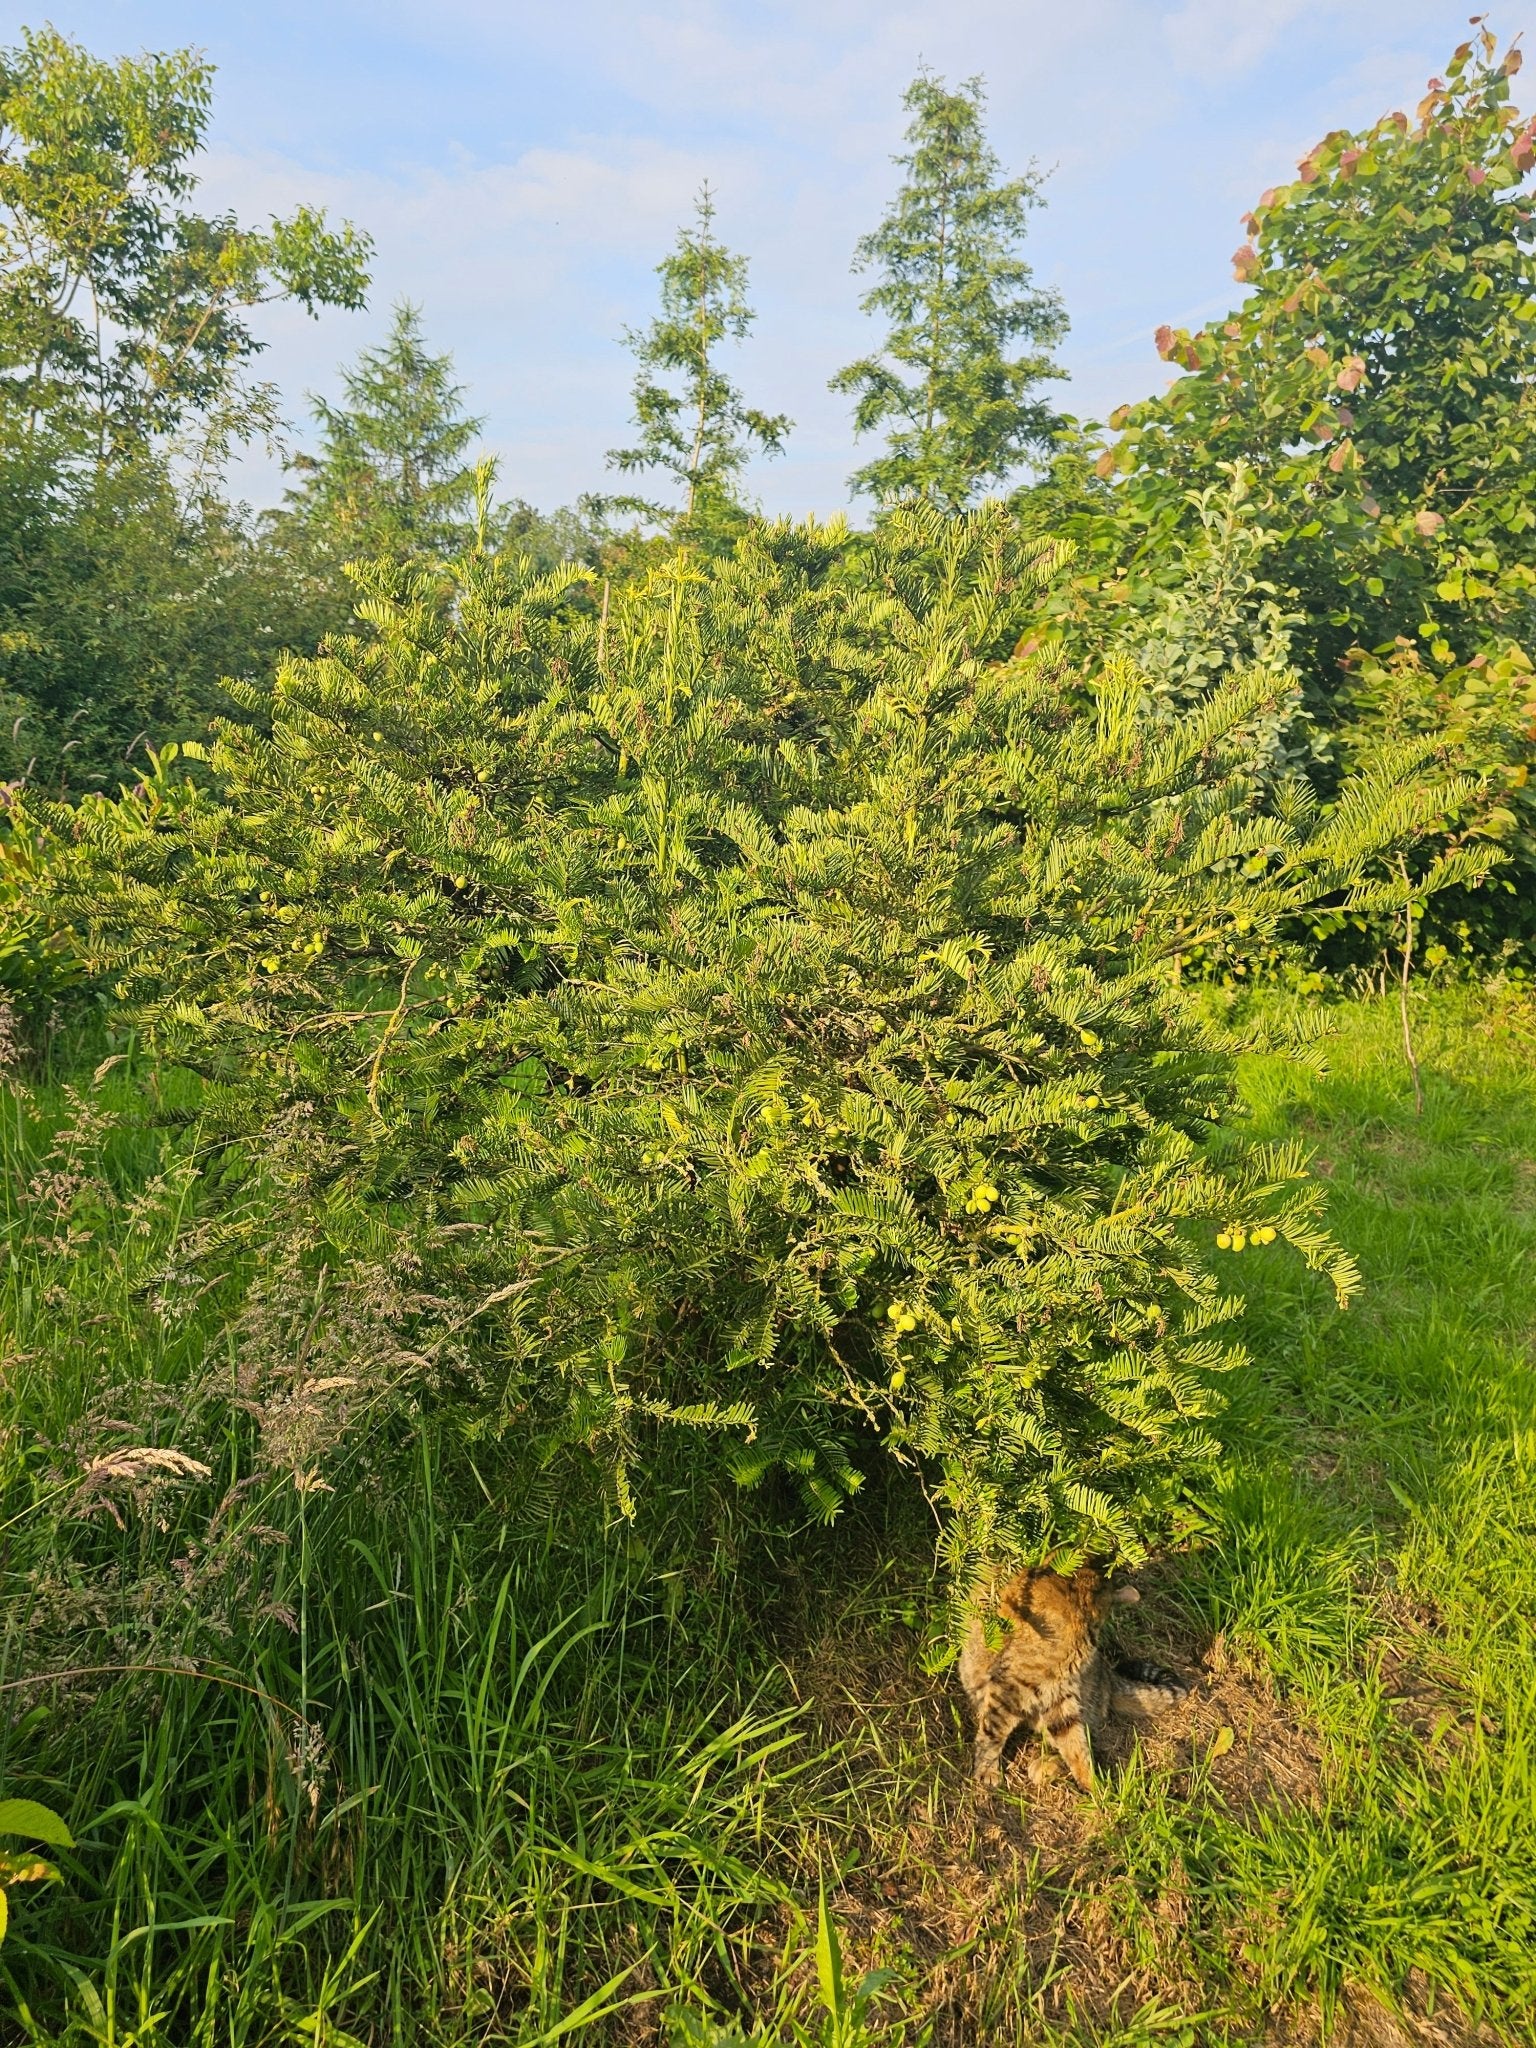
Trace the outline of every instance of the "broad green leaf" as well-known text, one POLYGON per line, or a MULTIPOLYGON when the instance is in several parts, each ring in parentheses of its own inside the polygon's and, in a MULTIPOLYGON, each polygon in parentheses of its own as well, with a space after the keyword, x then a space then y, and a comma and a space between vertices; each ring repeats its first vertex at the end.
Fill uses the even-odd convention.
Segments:
POLYGON ((45 1805, 28 1799, 0 1799, 0 1835, 21 1835, 53 1846, 74 1848, 73 1838, 61 1817, 45 1805))

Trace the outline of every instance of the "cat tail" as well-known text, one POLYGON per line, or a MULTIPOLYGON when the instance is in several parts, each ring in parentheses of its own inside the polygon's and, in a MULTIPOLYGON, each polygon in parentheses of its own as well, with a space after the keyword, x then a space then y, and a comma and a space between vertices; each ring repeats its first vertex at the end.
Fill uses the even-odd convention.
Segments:
POLYGON ((1178 1674, 1153 1662, 1135 1659, 1117 1660, 1113 1670, 1114 1705, 1120 1712, 1136 1715, 1154 1715, 1177 1703, 1190 1691, 1189 1684, 1178 1674))

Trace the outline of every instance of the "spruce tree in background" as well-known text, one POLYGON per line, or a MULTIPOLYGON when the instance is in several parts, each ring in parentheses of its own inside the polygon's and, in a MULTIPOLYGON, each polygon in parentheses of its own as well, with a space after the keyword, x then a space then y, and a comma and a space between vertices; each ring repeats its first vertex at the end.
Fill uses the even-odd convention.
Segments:
POLYGON ((384 344, 362 352, 354 368, 343 373, 345 403, 312 400, 323 438, 319 454, 296 456, 293 465, 306 479, 290 501, 341 556, 384 556, 395 559, 452 553, 472 538, 475 468, 466 459, 484 421, 463 411, 464 388, 455 381, 451 355, 431 353, 424 340, 419 308, 401 301, 384 344))
POLYGON ((861 308, 891 322, 883 348, 836 373, 830 388, 856 397, 855 426, 860 434, 886 430, 887 450, 849 478, 852 489, 886 501, 914 493, 952 511, 1005 480, 1052 436, 1055 417, 1034 391, 1043 380, 1064 375, 1049 353, 1067 332, 1067 318, 1056 293, 1036 288, 1019 252, 1030 208, 1040 203, 1038 176, 1032 172, 1006 182, 983 131, 983 84, 973 78, 951 93, 941 80, 924 71, 905 95, 910 153, 894 159, 909 173, 880 227, 858 243, 854 268, 879 273, 861 308))
POLYGON ((738 492, 741 473, 755 448, 770 456, 781 452, 791 421, 750 407, 717 364, 721 342, 743 340, 756 316, 746 297, 747 259, 728 251, 714 235, 714 201, 707 183, 697 197, 694 227, 681 229, 674 251, 660 264, 662 313, 645 330, 627 330, 625 340, 641 366, 634 385, 634 413, 640 436, 635 446, 610 452, 608 465, 626 474, 656 472, 673 482, 682 494, 681 508, 630 495, 594 501, 598 508, 631 512, 671 527, 678 538, 718 545, 727 540, 746 514, 738 492))

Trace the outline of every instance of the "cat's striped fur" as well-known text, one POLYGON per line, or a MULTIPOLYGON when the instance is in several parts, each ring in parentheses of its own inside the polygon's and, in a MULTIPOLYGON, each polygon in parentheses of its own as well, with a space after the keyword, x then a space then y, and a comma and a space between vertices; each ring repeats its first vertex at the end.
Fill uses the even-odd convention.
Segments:
POLYGON ((1000 1782, 1002 1753, 1013 1732, 1022 1725, 1041 1732, 1064 1759, 1081 1789, 1090 1790, 1093 1782, 1092 1731, 1113 1711, 1144 1718, 1177 1700, 1189 1689, 1177 1675, 1156 1665, 1132 1661, 1112 1662, 1101 1652, 1097 1638, 1112 1603, 1139 1599, 1133 1587, 1112 1588, 1102 1567, 1088 1563, 1069 1576, 1042 1567, 1020 1573, 999 1595, 999 1610, 1015 1624, 1008 1638, 996 1652, 987 1647, 980 1618, 975 1619, 959 1662, 959 1675, 975 1713, 975 1777, 980 1786, 1000 1782))

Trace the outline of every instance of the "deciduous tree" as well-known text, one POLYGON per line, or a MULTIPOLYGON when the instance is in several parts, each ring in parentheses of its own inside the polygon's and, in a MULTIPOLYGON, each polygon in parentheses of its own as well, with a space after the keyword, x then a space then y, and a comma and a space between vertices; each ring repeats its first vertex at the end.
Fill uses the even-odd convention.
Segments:
MULTIPOLYGON (((1458 48, 1411 115, 1398 110, 1361 132, 1332 131, 1301 160, 1295 178, 1262 194, 1233 263, 1245 295, 1230 314, 1193 331, 1160 328, 1158 349, 1181 373, 1165 393, 1111 415, 1119 439, 1097 451, 1099 494, 1080 492, 1071 525, 1081 552, 1060 600, 1090 643, 1098 637, 1094 592, 1104 593, 1106 615, 1156 594, 1196 535, 1200 504, 1241 470, 1261 587, 1280 596, 1309 709, 1349 758, 1383 734, 1432 733, 1485 776, 1473 827, 1497 835, 1517 857, 1502 888, 1438 909, 1486 944, 1536 932, 1536 512, 1529 499, 1536 452, 1536 230, 1529 179, 1536 160, 1536 125, 1510 104, 1519 49, 1502 57, 1486 29, 1458 48)), ((1060 531, 1057 504, 1043 514, 1060 531)))
POLYGON ((271 418, 271 393, 242 379, 260 346, 246 315, 275 298, 293 300, 312 313, 323 305, 360 306, 367 283, 368 238, 349 226, 331 231, 320 212, 305 207, 260 229, 240 227, 233 215, 204 216, 186 206, 197 185, 191 163, 202 144, 211 102, 212 66, 189 51, 104 61, 50 28, 0 52, 0 430, 106 458, 134 451, 195 419, 225 432, 247 432, 271 418))

